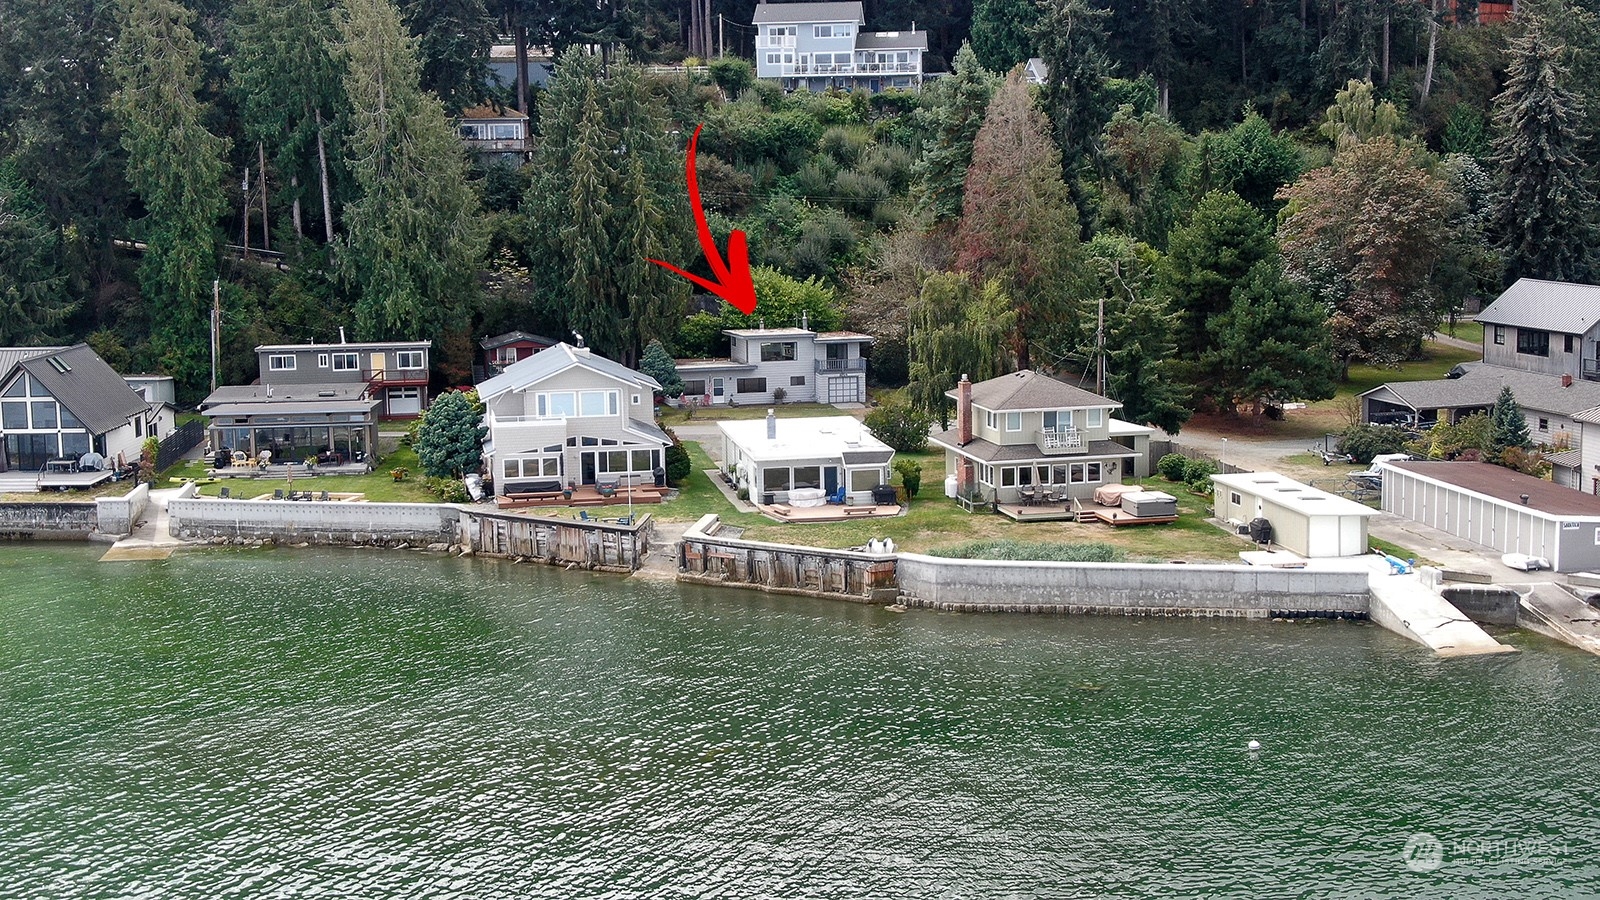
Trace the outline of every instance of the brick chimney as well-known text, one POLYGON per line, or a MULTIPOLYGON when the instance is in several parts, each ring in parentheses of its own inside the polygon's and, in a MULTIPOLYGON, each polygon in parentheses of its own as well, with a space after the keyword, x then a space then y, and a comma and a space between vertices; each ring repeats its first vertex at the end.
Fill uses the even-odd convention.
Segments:
POLYGON ((1561 375, 1561 386, 1564 388, 1571 388, 1573 381, 1573 376, 1569 373, 1561 375))
POLYGON ((957 387, 957 401, 956 405, 957 427, 957 441, 960 446, 965 446, 973 440, 972 425, 972 408, 971 393, 972 385, 967 374, 963 373, 957 387))

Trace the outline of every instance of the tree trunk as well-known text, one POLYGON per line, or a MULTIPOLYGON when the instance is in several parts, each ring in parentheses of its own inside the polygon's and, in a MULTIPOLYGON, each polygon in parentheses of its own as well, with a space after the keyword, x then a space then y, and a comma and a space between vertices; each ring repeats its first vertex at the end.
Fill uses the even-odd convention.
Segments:
POLYGON ((518 23, 513 29, 515 37, 516 91, 516 103, 519 111, 531 116, 528 106, 529 96, 529 81, 528 40, 526 27, 518 23))
POLYGON ((329 181, 327 159, 324 134, 325 130, 320 109, 315 114, 317 129, 317 142, 321 195, 323 210, 325 234, 325 242, 331 243, 334 238, 333 223, 331 209, 331 192, 329 181))
POLYGON ((299 187, 298 174, 291 175, 291 186, 293 191, 292 210, 292 221, 297 237, 304 237, 301 202, 299 194, 299 187))
POLYGON ((1439 7, 1441 0, 1432 0, 1430 19, 1428 25, 1428 45, 1424 79, 1420 94, 1420 101, 1425 107, 1430 96, 1432 84, 1434 78, 1439 26, 1439 7))
POLYGON ((1391 46, 1391 13, 1385 12, 1382 35, 1382 81, 1386 84, 1390 76, 1391 46))

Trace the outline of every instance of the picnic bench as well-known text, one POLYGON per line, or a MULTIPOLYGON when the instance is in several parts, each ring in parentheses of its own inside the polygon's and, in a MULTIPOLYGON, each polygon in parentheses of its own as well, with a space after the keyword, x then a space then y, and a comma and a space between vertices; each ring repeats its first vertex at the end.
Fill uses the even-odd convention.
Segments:
POLYGON ((843 509, 844 515, 849 516, 870 515, 876 512, 876 506, 850 506, 843 509))

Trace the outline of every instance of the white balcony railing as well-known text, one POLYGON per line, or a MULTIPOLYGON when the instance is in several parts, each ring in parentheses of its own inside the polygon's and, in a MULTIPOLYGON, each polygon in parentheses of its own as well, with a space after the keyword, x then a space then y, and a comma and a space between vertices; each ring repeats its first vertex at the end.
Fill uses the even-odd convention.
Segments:
POLYGON ((798 63, 779 67, 780 74, 784 76, 829 75, 917 74, 921 74, 920 63, 866 63, 844 64, 815 64, 798 63))
POLYGON ((1036 444, 1041 451, 1048 454, 1087 454, 1087 445, 1083 433, 1075 428, 1049 428, 1036 431, 1036 444))

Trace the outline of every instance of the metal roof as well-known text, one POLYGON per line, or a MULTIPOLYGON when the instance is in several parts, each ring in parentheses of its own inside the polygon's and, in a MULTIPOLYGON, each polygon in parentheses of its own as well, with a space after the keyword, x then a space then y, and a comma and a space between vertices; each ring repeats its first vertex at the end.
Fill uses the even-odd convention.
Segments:
POLYGON ((480 398, 486 402, 491 398, 512 390, 521 390, 574 366, 579 366, 610 377, 654 391, 662 387, 654 379, 595 353, 588 348, 576 348, 561 341, 553 346, 507 366, 502 373, 477 385, 480 398))
POLYGON ((859 2, 803 2, 775 3, 761 2, 755 7, 751 24, 818 23, 847 22, 864 25, 863 3, 859 2))
POLYGON ((486 336, 480 342, 480 346, 484 349, 492 349, 519 342, 528 342, 541 344, 547 347, 556 344, 556 340, 539 335, 527 333, 519 330, 515 330, 496 336, 486 336))
POLYGON ((816 335, 817 343, 842 342, 853 342, 860 341, 871 342, 875 339, 872 336, 860 333, 847 331, 839 331, 835 332, 823 332, 816 335))
POLYGON ((1324 491, 1271 472, 1216 474, 1210 478, 1215 483, 1307 516, 1324 515, 1369 517, 1378 515, 1378 511, 1356 501, 1324 491))
POLYGON ((858 34, 855 46, 856 50, 889 49, 917 49, 926 50, 928 46, 927 31, 905 31, 875 32, 862 32, 858 34))
MULTIPOLYGON (((972 403, 980 409, 999 411, 1045 410, 1094 407, 1117 408, 1123 405, 1119 402, 1065 383, 1032 370, 1023 370, 972 385, 972 403)), ((957 390, 946 391, 946 397, 957 398, 957 390)))
POLYGON ((55 353, 44 354, 20 361, 16 367, 26 371, 94 434, 105 434, 149 409, 149 403, 136 392, 102 359, 86 344, 77 344, 55 353))
POLYGON ((1542 374, 1487 364, 1464 364, 1465 373, 1460 378, 1388 383, 1363 393, 1363 397, 1386 393, 1379 398, 1415 409, 1453 409, 1490 406, 1497 400, 1502 386, 1509 387, 1517 403, 1526 410, 1570 416, 1600 406, 1600 383, 1575 379, 1567 386, 1562 385, 1562 376, 1542 374))
POLYGON ((1089 440, 1086 454, 1046 454, 1033 443, 1009 445, 999 445, 984 439, 975 439, 963 446, 958 443, 958 431, 952 429, 930 435, 931 442, 978 461, 988 463, 1025 462, 1040 464, 1062 465, 1075 462, 1099 461, 1105 458, 1118 458, 1137 455, 1136 451, 1115 441, 1103 440, 1089 440))
POLYGON ((1521 278, 1476 316, 1477 322, 1572 334, 1584 334, 1600 320, 1600 286, 1521 278))
POLYGON ((1440 461, 1405 461, 1380 464, 1486 497, 1511 507, 1526 508, 1549 515, 1591 518, 1600 517, 1600 498, 1542 479, 1529 476, 1504 467, 1480 462, 1440 461), (1529 497, 1525 505, 1521 499, 1523 494, 1529 497))
POLYGON ((8 374, 17 364, 23 360, 55 352, 59 352, 67 348, 64 346, 49 346, 45 347, 0 347, 0 375, 8 374))

